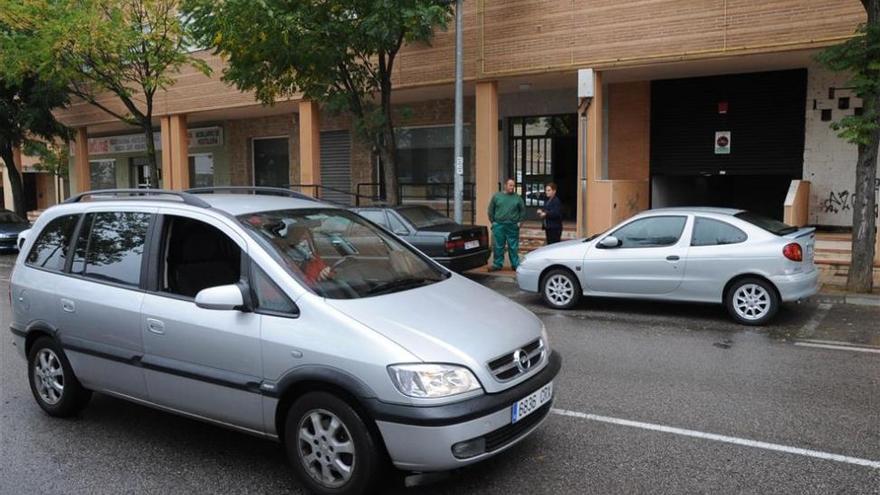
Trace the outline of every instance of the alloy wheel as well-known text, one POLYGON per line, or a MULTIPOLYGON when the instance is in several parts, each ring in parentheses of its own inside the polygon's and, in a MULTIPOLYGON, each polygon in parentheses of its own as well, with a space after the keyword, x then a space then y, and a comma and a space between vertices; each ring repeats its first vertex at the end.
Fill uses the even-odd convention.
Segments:
POLYGON ((574 295, 574 286, 571 280, 563 274, 554 274, 549 277, 546 282, 544 291, 547 299, 557 306, 564 306, 570 303, 574 295))
POLYGON ((750 283, 740 286, 733 295, 733 307, 738 316, 746 320, 753 321, 761 319, 770 311, 772 302, 771 297, 767 290, 763 287, 757 284, 750 283))
POLYGON ((64 391, 64 372, 60 360, 53 350, 48 348, 43 348, 36 354, 33 370, 35 384, 40 398, 48 404, 53 405, 57 404, 62 398, 64 391))
POLYGON ((337 488, 343 486, 351 479, 355 466, 355 447, 348 429, 338 416, 329 411, 322 409, 316 409, 307 413, 300 422, 297 435, 298 449, 300 460, 306 468, 307 472, 320 484, 329 488, 337 488))

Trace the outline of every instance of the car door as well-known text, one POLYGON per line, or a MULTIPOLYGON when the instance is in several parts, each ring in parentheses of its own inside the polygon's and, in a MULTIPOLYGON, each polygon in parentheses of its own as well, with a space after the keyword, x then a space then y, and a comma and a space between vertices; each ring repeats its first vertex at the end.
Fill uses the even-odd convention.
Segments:
POLYGON ((759 260, 749 261, 749 257, 755 256, 743 245, 748 239, 748 235, 736 226, 722 220, 699 216, 695 216, 687 257, 687 264, 683 281, 678 294, 687 299, 717 302, 722 300, 724 285, 746 265, 755 265, 759 260))
POLYGON ((595 293, 614 295, 656 295, 667 294, 677 289, 683 277, 687 245, 684 234, 690 222, 688 215, 656 215, 633 219, 600 238, 597 244, 587 252, 584 261, 584 277, 588 290, 595 293), (602 240, 609 235, 617 238, 620 244, 616 247, 602 247, 602 240))
POLYGON ((143 360, 144 373, 150 400, 159 405, 258 432, 263 432, 262 409, 259 388, 262 378, 260 347, 260 321, 258 315, 247 311, 205 309, 195 305, 195 296, 201 289, 242 282, 242 263, 246 263, 247 253, 245 240, 226 224, 207 215, 181 212, 173 215, 161 214, 155 243, 151 247, 148 290, 144 297, 141 324, 145 353, 143 360))
POLYGON ((144 352, 139 320, 144 294, 142 280, 145 250, 155 217, 155 208, 132 208, 121 211, 108 211, 97 208, 87 211, 79 224, 68 276, 58 277, 56 289, 59 320, 59 335, 79 378, 87 387, 100 391, 107 391, 142 399, 146 397, 144 378, 139 362, 144 352))

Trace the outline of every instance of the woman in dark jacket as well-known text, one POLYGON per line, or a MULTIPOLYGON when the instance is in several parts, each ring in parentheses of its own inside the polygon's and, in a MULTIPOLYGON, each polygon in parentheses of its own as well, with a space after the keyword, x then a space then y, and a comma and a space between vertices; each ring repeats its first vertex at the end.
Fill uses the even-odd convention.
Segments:
POLYGON ((545 187, 545 193, 546 197, 543 209, 538 209, 538 214, 543 220, 543 227, 546 237, 546 244, 552 244, 560 241, 562 230, 562 207, 561 202, 556 195, 557 189, 557 184, 550 182, 545 187))

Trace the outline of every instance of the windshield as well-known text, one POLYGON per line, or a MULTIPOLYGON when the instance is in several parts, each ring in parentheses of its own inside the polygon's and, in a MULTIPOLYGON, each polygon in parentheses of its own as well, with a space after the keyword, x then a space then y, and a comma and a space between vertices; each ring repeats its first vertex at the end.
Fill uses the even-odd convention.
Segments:
POLYGON ((740 219, 779 236, 783 236, 797 231, 798 228, 786 224, 777 220, 766 217, 749 212, 741 212, 734 215, 735 217, 740 219))
POLYGON ((382 231, 372 226, 358 216, 345 210, 329 209, 299 209, 271 211, 244 215, 238 218, 258 239, 262 239, 283 261, 286 267, 299 281, 321 296, 336 299, 351 299, 386 294, 435 283, 449 277, 448 273, 437 267, 412 250, 382 231))
POLYGON ((27 223, 23 219, 13 212, 9 211, 0 212, 0 223, 8 224, 12 224, 27 223))
POLYGON ((415 206, 413 207, 398 208, 397 212, 401 215, 415 227, 421 229, 445 224, 454 223, 452 220, 429 207, 423 206, 415 206))

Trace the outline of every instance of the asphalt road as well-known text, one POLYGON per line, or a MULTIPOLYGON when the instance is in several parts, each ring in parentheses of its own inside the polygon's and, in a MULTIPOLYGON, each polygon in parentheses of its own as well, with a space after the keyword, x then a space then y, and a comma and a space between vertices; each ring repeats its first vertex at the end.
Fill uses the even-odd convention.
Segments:
MULTIPOLYGON (((533 309, 546 324, 553 346, 563 354, 564 370, 555 383, 555 409, 543 426, 524 442, 487 462, 450 474, 449 479, 407 490, 389 485, 387 493, 449 494, 716 493, 880 493, 880 353, 793 345, 795 339, 820 335, 853 335, 856 340, 879 325, 880 309, 851 306, 821 306, 811 303, 784 308, 774 326, 754 331, 732 324, 718 307, 593 300, 570 312, 555 312, 543 308, 535 297, 517 292, 512 284, 489 277, 482 281, 533 309)), ((49 419, 36 405, 26 383, 25 364, 0 330, 0 493, 302 493, 276 444, 97 394, 79 419, 66 420, 49 419)), ((11 256, 0 258, 0 326, 7 329, 9 309, 5 294, 11 256)))

